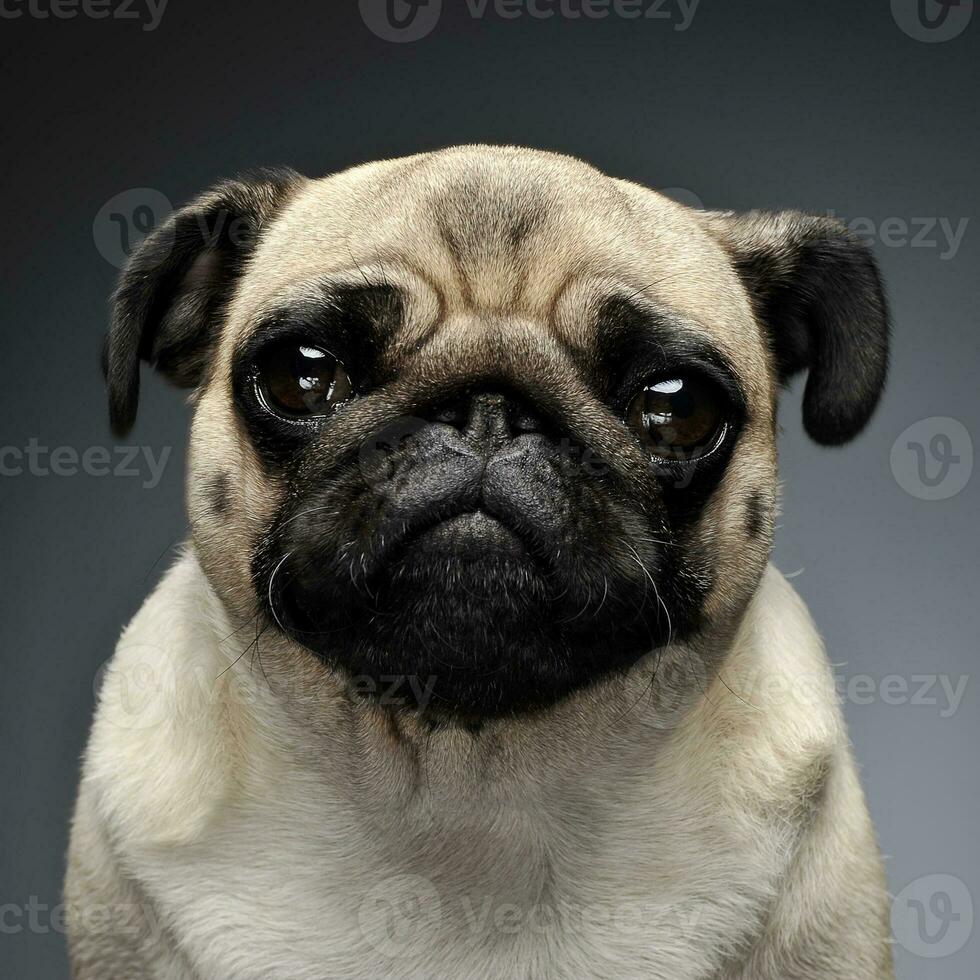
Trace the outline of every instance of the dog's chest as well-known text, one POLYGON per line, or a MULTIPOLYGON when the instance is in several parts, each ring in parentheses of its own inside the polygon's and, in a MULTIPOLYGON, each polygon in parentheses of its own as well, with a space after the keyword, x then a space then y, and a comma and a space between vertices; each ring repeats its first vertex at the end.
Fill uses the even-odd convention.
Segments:
POLYGON ((736 942, 764 899, 772 857, 759 841, 736 840, 730 828, 692 818, 688 799, 659 800, 641 792, 627 803, 573 794, 546 800, 554 809, 541 810, 541 799, 500 805, 472 800, 428 811, 371 814, 302 780, 281 786, 271 798, 229 808, 204 840, 182 853, 176 870, 172 854, 140 856, 152 897, 179 936, 200 978, 244 980, 403 977, 599 978, 612 976, 692 980, 714 974, 718 950, 736 942))

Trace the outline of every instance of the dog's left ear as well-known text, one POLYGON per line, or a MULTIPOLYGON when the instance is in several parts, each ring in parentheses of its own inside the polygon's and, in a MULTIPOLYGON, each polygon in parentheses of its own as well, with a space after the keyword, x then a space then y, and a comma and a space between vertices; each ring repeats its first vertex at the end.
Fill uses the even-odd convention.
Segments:
POLYGON ((260 171, 220 183, 174 213, 148 235, 126 263, 113 296, 111 321, 103 352, 103 368, 108 390, 111 428, 118 435, 125 435, 134 423, 138 405, 141 359, 150 363, 179 387, 195 387, 202 379, 225 306, 267 222, 279 210, 302 178, 290 169, 260 171))
POLYGON ((889 324, 887 305, 878 268, 869 248, 834 219, 794 212, 751 212, 744 214, 704 212, 709 229, 727 250, 752 300, 758 321, 767 334, 780 384, 805 368, 809 372, 803 400, 803 419, 806 430, 816 442, 837 446, 855 437, 867 423, 879 399, 887 372, 889 324))

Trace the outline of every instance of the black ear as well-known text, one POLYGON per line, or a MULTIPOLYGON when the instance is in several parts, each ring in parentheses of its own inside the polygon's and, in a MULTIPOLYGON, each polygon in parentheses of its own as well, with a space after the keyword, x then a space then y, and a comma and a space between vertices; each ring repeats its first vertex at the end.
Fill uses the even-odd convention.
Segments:
POLYGON ((221 183, 171 215, 144 240, 126 264, 112 298, 111 321, 103 352, 103 367, 108 390, 111 429, 122 436, 133 426, 138 406, 141 359, 152 364, 178 386, 195 387, 202 379, 225 305, 258 240, 262 227, 281 207, 302 178, 290 169, 260 171, 221 183))
POLYGON ((710 213, 705 214, 711 230, 726 248, 749 293, 761 326, 767 333, 781 384, 803 369, 809 372, 802 405, 805 429, 817 443, 839 445, 856 436, 870 418, 882 392, 887 371, 889 326, 887 304, 878 268, 869 248, 852 235, 842 223, 828 218, 793 212, 710 213))

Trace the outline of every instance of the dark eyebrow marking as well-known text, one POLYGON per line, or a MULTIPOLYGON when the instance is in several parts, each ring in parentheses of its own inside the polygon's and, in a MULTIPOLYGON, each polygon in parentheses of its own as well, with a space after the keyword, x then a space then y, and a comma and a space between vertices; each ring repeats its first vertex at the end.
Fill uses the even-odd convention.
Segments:
POLYGON ((219 515, 224 515, 228 512, 230 505, 230 476, 227 472, 219 471, 206 480, 204 486, 204 491, 207 496, 212 510, 219 515))
POLYGON ((686 325, 683 317, 666 306, 660 306, 649 301, 640 303, 625 295, 619 294, 605 297, 598 305, 595 316, 598 337, 602 344, 613 348, 647 343, 661 344, 666 352, 675 349, 680 353, 686 349, 695 350, 724 361, 723 355, 711 342, 691 331, 686 325))
POLYGON ((749 537, 755 539, 760 537, 766 525, 768 514, 763 494, 757 490, 750 493, 746 500, 746 532, 749 537))
POLYGON ((738 372, 725 354, 702 334, 693 330, 683 316, 670 308, 647 301, 641 303, 623 294, 614 294, 599 301, 594 314, 596 341, 593 358, 600 371, 613 382, 625 380, 627 384, 639 384, 642 375, 684 367, 698 367, 726 388, 734 403, 743 411, 748 401, 738 372))
POLYGON ((339 283, 327 281, 319 285, 320 295, 307 297, 265 315, 240 343, 236 355, 236 360, 249 360, 272 339, 287 339, 293 336, 319 340, 333 354, 364 355, 368 348, 377 353, 391 342, 402 321, 404 305, 402 290, 387 283, 339 283))

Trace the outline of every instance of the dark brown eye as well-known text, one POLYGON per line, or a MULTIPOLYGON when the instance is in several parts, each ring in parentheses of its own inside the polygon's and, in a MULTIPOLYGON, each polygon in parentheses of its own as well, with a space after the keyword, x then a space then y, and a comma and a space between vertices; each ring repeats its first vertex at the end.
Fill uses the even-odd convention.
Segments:
POLYGON ((716 386, 708 381, 691 375, 678 376, 648 383, 634 398, 627 413, 627 422, 640 438, 644 446, 654 455, 669 460, 692 460, 704 455, 717 445, 725 425, 725 399, 716 386))
POLYGON ((352 384, 343 364, 325 349, 296 343, 290 343, 275 347, 260 358, 258 366, 258 381, 263 399, 272 411, 290 418, 307 418, 327 415, 338 404, 351 398, 353 394, 352 384))

